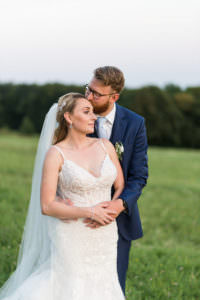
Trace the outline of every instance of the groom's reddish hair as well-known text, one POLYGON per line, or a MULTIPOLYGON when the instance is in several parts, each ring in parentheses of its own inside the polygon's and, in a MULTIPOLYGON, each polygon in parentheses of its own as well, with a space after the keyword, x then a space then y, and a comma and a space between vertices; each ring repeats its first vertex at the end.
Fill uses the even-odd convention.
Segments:
POLYGON ((111 66, 103 66, 105 67, 100 67, 94 70, 94 77, 99 80, 106 86, 111 86, 112 89, 118 93, 120 93, 122 90, 123 89, 125 80, 122 71, 115 67, 111 66))

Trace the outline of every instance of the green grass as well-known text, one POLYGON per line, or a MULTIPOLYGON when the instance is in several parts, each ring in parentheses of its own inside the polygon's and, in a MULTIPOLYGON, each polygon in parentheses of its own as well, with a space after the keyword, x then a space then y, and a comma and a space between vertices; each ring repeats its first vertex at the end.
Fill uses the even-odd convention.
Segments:
MULTIPOLYGON (((130 257, 130 261, 127 279, 127 300, 149 300, 154 299, 189 300, 200 299, 200 186, 199 182, 200 174, 200 151, 169 149, 149 148, 149 159, 150 175, 148 184, 139 200, 139 204, 144 232, 144 238, 133 242, 130 257)), ((0 138, 0 261, 0 286, 15 268, 18 251, 30 194, 32 171, 37 142, 37 138, 25 137, 14 134, 2 134, 0 138)))

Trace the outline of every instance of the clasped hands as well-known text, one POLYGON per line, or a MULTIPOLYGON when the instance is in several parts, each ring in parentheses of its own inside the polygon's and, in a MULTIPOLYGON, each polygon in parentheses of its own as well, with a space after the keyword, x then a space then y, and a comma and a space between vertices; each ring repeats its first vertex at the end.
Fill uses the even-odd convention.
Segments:
MULTIPOLYGON (((83 221, 86 225, 86 227, 89 227, 93 229, 99 228, 100 226, 104 226, 109 224, 117 218, 120 213, 124 210, 123 203, 124 202, 120 199, 113 199, 115 200, 101 202, 91 208, 91 214, 92 220, 91 218, 87 218, 83 221)), ((67 205, 73 205, 73 202, 69 199, 64 199, 64 200, 59 197, 59 201, 60 201, 67 205)), ((72 221, 73 220, 65 219, 60 219, 64 222, 68 223, 72 221)), ((73 219, 74 222, 78 219, 73 219)))

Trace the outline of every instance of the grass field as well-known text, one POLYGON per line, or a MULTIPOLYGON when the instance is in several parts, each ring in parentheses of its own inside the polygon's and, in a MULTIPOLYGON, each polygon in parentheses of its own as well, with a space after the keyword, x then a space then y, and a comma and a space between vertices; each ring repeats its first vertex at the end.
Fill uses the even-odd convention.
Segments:
MULTIPOLYGON (((144 232, 144 237, 134 242, 131 251, 127 282, 127 300, 134 300, 169 299, 176 300, 185 299, 189 300, 200 299, 200 172, 200 151, 169 149, 149 148, 149 159, 150 175, 148 183, 139 201, 139 205, 141 214, 144 232)), ((24 137, 13 134, 0 134, 0 287, 15 268, 17 255, 29 200, 32 170, 37 142, 37 138, 24 137)))

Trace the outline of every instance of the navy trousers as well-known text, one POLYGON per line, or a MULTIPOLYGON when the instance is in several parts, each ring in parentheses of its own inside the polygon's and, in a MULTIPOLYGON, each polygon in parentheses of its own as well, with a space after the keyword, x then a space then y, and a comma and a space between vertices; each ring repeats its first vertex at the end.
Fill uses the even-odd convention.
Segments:
POLYGON ((125 240, 119 233, 118 245, 117 254, 117 268, 119 281, 124 294, 125 296, 125 289, 126 275, 128 267, 129 258, 129 254, 131 246, 131 241, 129 241, 125 240))

